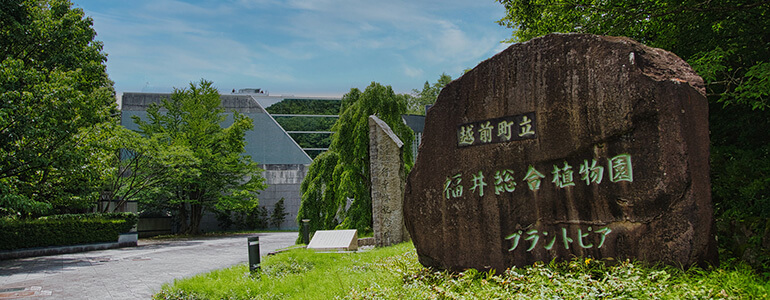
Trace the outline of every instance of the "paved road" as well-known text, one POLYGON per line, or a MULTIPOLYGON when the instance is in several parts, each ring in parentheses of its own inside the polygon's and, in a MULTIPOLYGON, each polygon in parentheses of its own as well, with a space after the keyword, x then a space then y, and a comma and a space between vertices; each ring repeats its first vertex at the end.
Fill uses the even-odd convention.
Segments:
MULTIPOLYGON (((37 299, 148 299, 159 290, 164 283, 171 283, 175 279, 189 277, 196 274, 227 267, 248 261, 247 237, 252 235, 180 240, 154 241, 140 240, 136 247, 0 261, 0 299, 32 298, 37 299)), ((260 233, 260 251, 263 256, 270 252, 293 245, 297 236, 297 232, 284 232, 280 233, 260 233)))

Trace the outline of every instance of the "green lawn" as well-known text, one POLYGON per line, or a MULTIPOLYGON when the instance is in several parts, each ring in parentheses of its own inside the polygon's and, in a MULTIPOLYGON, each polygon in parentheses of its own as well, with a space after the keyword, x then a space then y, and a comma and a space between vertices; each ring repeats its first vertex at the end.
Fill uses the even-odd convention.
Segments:
POLYGON ((245 264, 177 281, 172 285, 165 285, 161 292, 154 296, 158 299, 546 299, 769 299, 770 285, 748 267, 742 266, 704 270, 695 268, 685 271, 670 267, 644 267, 641 263, 624 262, 610 266, 602 262, 588 259, 578 259, 565 263, 540 264, 531 267, 510 269, 494 274, 470 270, 457 274, 435 271, 424 268, 418 263, 413 245, 406 243, 391 247, 356 253, 318 253, 304 249, 295 249, 263 259, 261 275, 251 276, 245 264))

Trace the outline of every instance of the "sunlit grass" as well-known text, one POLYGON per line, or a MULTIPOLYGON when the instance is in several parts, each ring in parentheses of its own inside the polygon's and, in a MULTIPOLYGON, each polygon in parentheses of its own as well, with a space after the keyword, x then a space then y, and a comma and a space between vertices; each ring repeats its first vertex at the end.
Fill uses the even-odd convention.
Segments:
MULTIPOLYGON (((403 244, 398 246, 357 253, 320 253, 305 249, 295 249, 273 256, 263 257, 262 270, 257 276, 249 274, 247 266, 243 264, 182 280, 176 280, 173 286, 164 286, 163 291, 157 295, 155 299, 320 299, 332 299, 338 296, 343 296, 356 287, 381 285, 396 286, 401 283, 401 276, 394 276, 389 269, 383 267, 379 263, 392 258, 411 254, 415 251, 411 244, 403 244)), ((407 260, 417 268, 416 259, 407 260)))
POLYGON ((641 263, 626 261, 610 265, 600 261, 579 258, 563 263, 538 264, 525 268, 514 268, 496 273, 470 270, 460 273, 443 272, 424 268, 418 263, 414 248, 409 242, 397 246, 356 253, 318 253, 304 249, 296 249, 263 259, 260 276, 250 275, 244 264, 187 279, 178 280, 172 285, 166 285, 155 299, 582 299, 769 299, 770 285, 747 266, 739 266, 706 270, 695 268, 686 270, 665 266, 645 266, 641 263))

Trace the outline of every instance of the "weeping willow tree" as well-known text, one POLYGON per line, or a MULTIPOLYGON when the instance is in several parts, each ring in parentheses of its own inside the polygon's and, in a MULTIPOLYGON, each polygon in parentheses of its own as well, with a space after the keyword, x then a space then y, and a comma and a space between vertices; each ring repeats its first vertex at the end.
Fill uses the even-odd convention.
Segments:
MULTIPOLYGON (((369 161, 369 134, 368 117, 373 114, 388 124, 405 145, 411 145, 413 138, 413 132, 402 120, 401 115, 406 112, 406 96, 395 94, 390 86, 384 86, 374 82, 362 92, 355 87, 341 99, 341 116, 333 127, 334 134, 328 151, 316 157, 310 166, 307 175, 301 185, 302 200, 297 220, 310 219, 310 230, 339 229, 356 229, 361 233, 372 232, 372 222, 371 179, 369 161)), ((401 149, 406 172, 411 169, 413 159, 410 151, 401 149)))

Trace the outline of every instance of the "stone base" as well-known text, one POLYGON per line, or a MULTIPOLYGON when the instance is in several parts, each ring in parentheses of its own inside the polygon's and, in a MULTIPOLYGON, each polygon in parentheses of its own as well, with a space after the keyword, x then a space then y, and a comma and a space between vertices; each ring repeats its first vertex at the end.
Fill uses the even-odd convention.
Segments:
POLYGON ((118 241, 118 245, 121 247, 133 247, 137 246, 138 242, 138 233, 136 232, 130 232, 128 233, 124 233, 119 235, 118 241))

